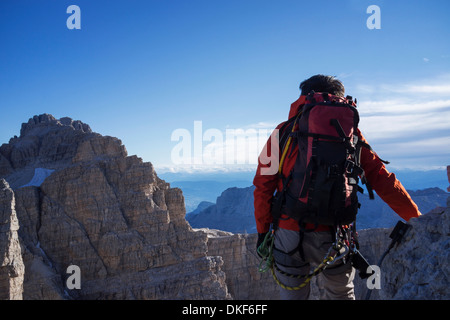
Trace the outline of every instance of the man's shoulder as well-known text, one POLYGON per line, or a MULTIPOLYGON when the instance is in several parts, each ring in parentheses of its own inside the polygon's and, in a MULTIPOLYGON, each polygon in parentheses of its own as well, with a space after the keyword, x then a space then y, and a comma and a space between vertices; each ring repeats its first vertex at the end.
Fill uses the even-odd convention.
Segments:
POLYGON ((277 125, 275 129, 280 129, 287 123, 287 119, 286 121, 284 121, 277 125))

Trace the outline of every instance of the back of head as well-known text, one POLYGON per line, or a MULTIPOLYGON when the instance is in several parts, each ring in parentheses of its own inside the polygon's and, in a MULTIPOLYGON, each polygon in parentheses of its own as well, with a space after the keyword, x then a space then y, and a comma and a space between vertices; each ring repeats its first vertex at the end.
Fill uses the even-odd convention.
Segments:
POLYGON ((345 93, 345 88, 341 81, 337 79, 333 76, 328 76, 320 74, 319 75, 315 75, 303 81, 300 85, 301 95, 308 95, 311 91, 320 92, 326 92, 337 96, 344 97, 345 93))

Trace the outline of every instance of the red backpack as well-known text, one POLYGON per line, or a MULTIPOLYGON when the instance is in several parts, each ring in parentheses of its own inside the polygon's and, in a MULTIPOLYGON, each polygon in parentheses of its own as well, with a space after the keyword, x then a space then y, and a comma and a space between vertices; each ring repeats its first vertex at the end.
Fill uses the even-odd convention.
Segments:
POLYGON ((357 192, 363 190, 358 184, 360 176, 362 184, 366 184, 371 199, 373 199, 373 192, 364 175, 364 171, 360 165, 360 155, 361 147, 371 148, 369 145, 359 140, 357 136, 359 119, 356 103, 349 95, 345 98, 325 93, 319 93, 311 92, 306 98, 305 104, 297 115, 288 120, 280 130, 280 145, 282 152, 279 172, 283 181, 283 189, 275 195, 272 207, 275 228, 281 212, 298 221, 300 226, 304 223, 335 226, 349 224, 355 220, 360 205, 358 201, 357 192), (287 177, 281 174, 284 159, 291 144, 299 149, 293 168, 287 177))

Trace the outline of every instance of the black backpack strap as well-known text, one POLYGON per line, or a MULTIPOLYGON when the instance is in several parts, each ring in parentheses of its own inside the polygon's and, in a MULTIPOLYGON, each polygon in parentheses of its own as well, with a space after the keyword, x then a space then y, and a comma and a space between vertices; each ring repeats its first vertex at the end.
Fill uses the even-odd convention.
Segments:
POLYGON ((307 173, 311 172, 311 174, 306 174, 304 178, 304 181, 301 192, 299 196, 301 198, 307 197, 306 196, 308 192, 311 188, 311 182, 313 179, 313 175, 315 175, 315 171, 317 166, 316 163, 316 159, 313 157, 311 157, 310 161, 305 171, 307 173))
POLYGON ((363 172, 361 175, 361 183, 365 185, 369 194, 369 197, 372 201, 374 198, 374 196, 373 189, 370 183, 367 180, 364 171, 363 172))
POLYGON ((385 164, 389 164, 391 162, 381 159, 376 152, 372 149, 370 145, 360 140, 358 140, 357 144, 358 144, 372 152, 379 160, 385 164))
POLYGON ((362 184, 366 185, 367 190, 369 195, 369 197, 372 201, 374 198, 374 194, 373 189, 371 185, 366 178, 364 170, 360 167, 360 161, 359 159, 360 155, 359 151, 361 147, 363 147, 367 149, 373 153, 381 162, 385 164, 389 164, 391 162, 381 159, 378 155, 372 148, 369 144, 364 142, 356 135, 355 137, 354 137, 356 141, 355 145, 356 145, 358 151, 357 160, 358 161, 357 166, 360 170, 361 182, 362 184))
POLYGON ((285 202, 286 193, 287 187, 292 177, 292 172, 294 171, 291 171, 291 172, 287 178, 283 178, 282 174, 280 177, 283 181, 283 188, 281 191, 277 191, 273 199, 271 211, 273 220, 272 223, 275 231, 278 227, 278 222, 281 216, 281 214, 282 208, 285 202))
POLYGON ((299 241, 298 248, 297 248, 299 252, 300 256, 303 261, 306 261, 304 252, 303 248, 304 232, 302 229, 303 228, 300 228, 299 233, 299 241))

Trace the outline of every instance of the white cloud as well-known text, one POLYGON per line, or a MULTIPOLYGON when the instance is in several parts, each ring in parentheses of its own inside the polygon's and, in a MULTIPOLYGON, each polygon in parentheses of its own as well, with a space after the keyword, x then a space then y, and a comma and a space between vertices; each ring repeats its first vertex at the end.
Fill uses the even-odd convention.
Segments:
POLYGON ((432 95, 432 99, 439 99, 445 97, 450 98, 450 74, 444 74, 431 79, 422 79, 419 81, 412 81, 405 83, 378 83, 374 84, 370 83, 358 83, 355 87, 355 94, 361 102, 366 95, 374 95, 378 97, 385 97, 384 100, 388 100, 394 96, 400 99, 409 99, 422 98, 426 95, 432 95))
POLYGON ((392 157, 398 161, 397 166, 405 165, 419 167, 433 167, 447 165, 450 152, 450 76, 446 75, 438 78, 420 82, 413 82, 402 84, 380 84, 372 86, 366 84, 358 87, 359 93, 358 99, 360 103, 358 107, 361 119, 360 126, 363 133, 382 158, 392 157))
POLYGON ((384 100, 376 101, 371 100, 363 101, 359 104, 358 109, 361 116, 369 116, 382 113, 393 114, 401 114, 422 113, 439 112, 442 110, 450 109, 450 99, 426 100, 421 101, 418 99, 410 99, 410 101, 406 101, 405 99, 401 99, 397 98, 397 99, 384 100))
POLYGON ((450 84, 447 84, 443 83, 445 84, 441 84, 427 85, 426 84, 420 85, 413 85, 401 86, 396 89, 394 89, 394 92, 404 93, 421 94, 429 94, 450 95, 450 84))
POLYGON ((410 114, 405 114, 401 115, 395 114, 390 114, 362 117, 360 123, 360 128, 367 136, 366 138, 373 140, 391 138, 394 140, 400 138, 407 139, 414 138, 418 135, 426 135, 433 132, 449 130, 450 128, 450 109, 443 112, 429 112, 410 114))
POLYGON ((421 156, 426 157, 433 154, 446 155, 450 158, 450 148, 445 146, 450 146, 450 136, 430 137, 425 137, 422 139, 420 139, 409 141, 394 142, 389 144, 384 145, 382 148, 379 148, 380 152, 385 152, 398 154, 409 157, 421 156))

